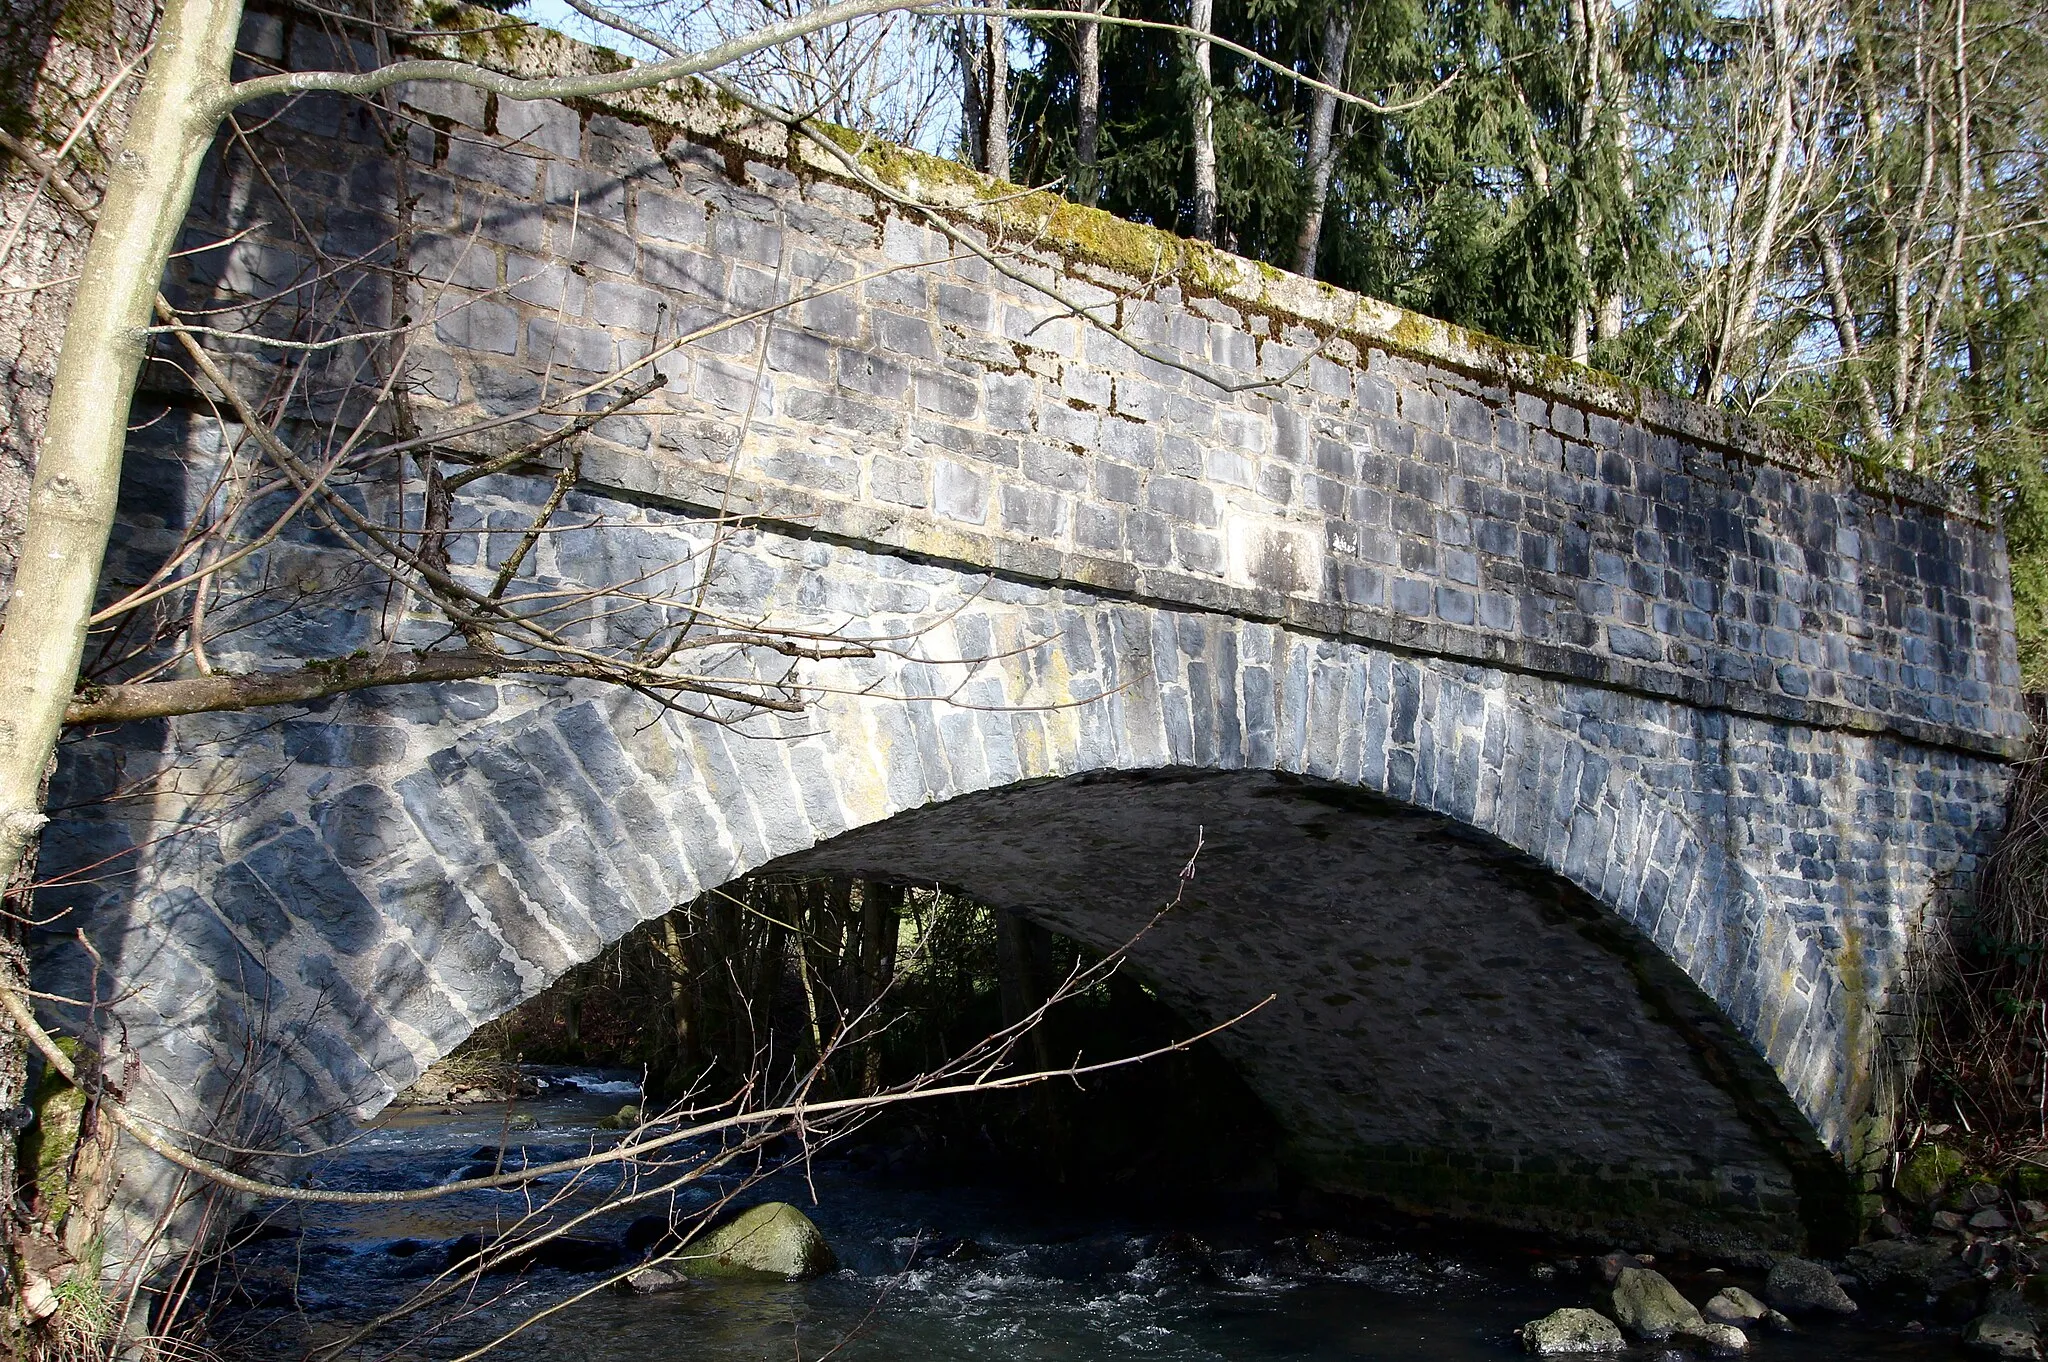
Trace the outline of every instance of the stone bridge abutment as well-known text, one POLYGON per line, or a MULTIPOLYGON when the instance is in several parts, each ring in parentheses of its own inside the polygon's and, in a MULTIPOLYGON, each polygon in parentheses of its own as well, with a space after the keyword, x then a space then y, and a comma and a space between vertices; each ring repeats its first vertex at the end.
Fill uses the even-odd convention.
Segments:
MULTIPOLYGON (((343 104, 304 99, 266 126, 294 211, 273 215, 241 149, 222 149, 194 206, 193 241, 234 240, 181 264, 184 297, 247 303, 311 268, 289 220, 344 254, 410 232, 409 308, 442 308, 408 357, 410 414, 452 464, 510 446, 526 408, 687 330, 809 297, 677 352, 659 392, 581 439, 581 480, 521 577, 534 591, 638 580, 690 599, 716 537, 709 601, 726 614, 902 638, 875 658, 815 665, 813 710, 723 726, 585 685, 487 681, 360 693, 301 710, 200 716, 76 738, 53 793, 57 866, 121 865, 52 892, 47 989, 79 997, 96 983, 64 935, 83 929, 128 990, 114 1004, 163 1104, 189 1127, 220 1097, 251 1035, 269 1057, 259 1107, 309 1135, 376 1108, 470 1032, 633 927, 746 872, 821 869, 948 884, 1098 945, 1116 945, 1165 901, 1199 833, 1206 846, 1186 903, 1137 947, 1137 963, 1192 1021, 1276 999, 1218 1041, 1281 1121, 1303 1176, 1317 1185, 1530 1225, 1779 1246, 1842 1205, 1841 1163, 1858 1153, 1887 1003, 1923 915, 1967 885, 1998 824, 2004 763, 2022 736, 2004 545, 1992 523, 1936 486, 1830 465, 1719 415, 1036 196, 990 203, 972 176, 899 152, 863 157, 867 172, 937 201, 1001 269, 830 161, 702 96, 626 96, 605 107, 526 105, 440 88, 413 91, 396 153, 343 104)), ((245 585, 302 573, 310 606, 283 621, 253 612, 214 660, 247 667, 439 637, 309 531, 252 561, 245 585)), ((114 580, 136 578, 195 515, 231 438, 162 376, 133 448, 114 580)), ((484 580, 551 481, 526 467, 480 480, 458 511, 455 568, 484 580)), ((332 62, 315 24, 259 13, 244 38, 253 60, 332 62)), ((511 68, 587 57, 538 34, 500 55, 511 68)), ((400 518, 420 489, 397 468, 364 504, 400 518)))

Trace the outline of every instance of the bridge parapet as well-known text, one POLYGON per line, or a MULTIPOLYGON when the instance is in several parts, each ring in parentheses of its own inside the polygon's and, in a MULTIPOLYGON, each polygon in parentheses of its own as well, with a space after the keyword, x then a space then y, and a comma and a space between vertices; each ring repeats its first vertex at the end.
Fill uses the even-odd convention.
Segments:
MULTIPOLYGON (((840 135, 844 156, 702 91, 629 93, 573 108, 436 85, 407 91, 414 265, 448 283, 432 343, 417 347, 422 424, 446 430, 530 404, 547 375, 560 389, 677 333, 817 293, 769 322, 742 322, 691 347, 649 409, 599 425, 584 446, 593 486, 753 515, 966 566, 1624 689, 1718 709, 2011 756, 2023 737, 2006 554, 1995 524, 1961 495, 1925 479, 1828 460, 1734 417, 1037 194, 1022 194, 952 164, 840 135), (973 245, 965 247, 892 195, 937 205, 973 245)), ((340 167, 295 205, 317 232, 364 236, 368 217, 398 214, 390 168, 340 108, 305 101, 275 134, 299 163, 340 167)), ((603 53, 532 30, 518 40, 465 53, 525 74, 603 64, 603 53)), ((244 176, 230 163, 202 196, 193 239, 248 228, 244 176)), ((254 42, 303 65, 333 61, 305 25, 273 16, 253 24, 254 42)), ((289 242, 255 236, 233 247, 275 278, 296 267, 289 242)), ((506 428, 454 446, 503 446, 506 428)))

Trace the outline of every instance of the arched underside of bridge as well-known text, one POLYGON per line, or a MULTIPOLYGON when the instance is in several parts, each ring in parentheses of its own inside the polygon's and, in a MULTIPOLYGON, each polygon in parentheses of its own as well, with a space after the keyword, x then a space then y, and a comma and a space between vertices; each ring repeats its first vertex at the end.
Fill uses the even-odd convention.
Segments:
POLYGON ((1345 785, 1279 773, 1165 769, 1026 783, 899 815, 770 865, 768 872, 841 873, 885 881, 945 884, 1105 951, 1130 943, 1130 961, 1192 1027, 1249 1014, 1214 1039, 1286 1131, 1286 1168, 1309 1187, 1502 1223, 1632 1243, 1747 1251, 1839 1236, 1846 1224, 1846 1180, 1755 1051, 1669 958, 1572 884, 1467 825, 1345 785), (1199 839, 1192 880, 1176 884, 1199 839))

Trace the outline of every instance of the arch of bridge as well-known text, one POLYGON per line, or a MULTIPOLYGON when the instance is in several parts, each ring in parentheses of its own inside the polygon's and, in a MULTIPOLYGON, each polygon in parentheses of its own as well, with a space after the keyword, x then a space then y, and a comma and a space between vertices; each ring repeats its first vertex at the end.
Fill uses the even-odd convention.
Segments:
MULTIPOLYGON (((1573 1160, 1581 1176, 1548 1201, 1611 1214, 1588 1186, 1644 1206, 1642 1186, 1700 1185, 1674 1203, 1734 1215, 1751 1242, 1788 1243, 1814 1150, 1848 1151, 1867 1092, 1881 992, 1940 864, 1925 841, 1957 834, 1936 820, 1890 842, 1858 818, 1934 795, 1960 819, 1980 816, 1983 774, 1969 758, 1890 740, 1730 715, 1620 691, 1315 636, 1278 625, 1011 583, 756 529, 723 544, 754 609, 825 594, 887 631, 942 612, 919 646, 937 665, 897 657, 836 665, 813 715, 724 728, 615 693, 558 693, 507 682, 361 694, 294 717, 218 715, 166 725, 158 751, 104 749, 69 766, 60 802, 76 806, 167 761, 200 787, 264 789, 230 816, 186 805, 187 834, 142 850, 148 894, 73 889, 72 905, 130 995, 116 1006, 166 1092, 203 1110, 256 1034, 274 1040, 262 1088, 272 1127, 374 1109, 469 1033, 641 922, 749 871, 825 867, 943 879, 1106 946, 1149 914, 1196 835, 1257 843, 1263 874, 1225 855, 1205 926, 1164 925, 1137 955, 1194 1017, 1213 1021, 1267 992, 1284 994, 1273 1014, 1246 1023, 1237 1057, 1334 1186, 1458 1204, 1517 1223, 1554 1224, 1518 1200, 1417 1180, 1415 1148, 1458 1159, 1573 1160), (1370 1113, 1325 1111, 1299 1093, 1404 1063, 1397 1023, 1427 1011, 1458 1044, 1370 1113), (1471 978, 1366 976, 1431 914, 1433 939, 1471 978), (1299 778, 1265 792, 1171 781, 1074 794, 1076 778, 1205 772, 1299 778), (1107 883, 1078 850, 1093 844, 1158 887, 1063 905, 1043 885, 1107 883), (1309 816, 1332 816, 1321 788, 1385 800, 1304 841, 1301 817, 1258 831, 1279 801, 1309 816), (1513 863, 1541 869, 1597 907, 1600 931, 1528 888, 1513 863), (1035 848, 1042 873, 989 878, 987 867, 1035 848), (1498 847, 1476 859, 1442 828, 1470 829, 1498 847), (1564 1126, 1509 1117, 1544 1107, 1578 1114, 1564 1126), (1401 1117, 1426 1095, 1440 1111, 1422 1124, 1401 1117), (1438 815, 1425 836, 1398 811, 1438 815), (1348 914, 1342 894, 1383 907, 1348 914), (1275 931, 1299 938, 1274 959, 1275 931), (1666 970, 1645 992, 1645 960, 1666 970)), ((703 517, 595 500, 584 506, 673 541, 702 542, 703 517)), ((70 828, 80 852, 141 835, 102 821, 70 828)), ((54 955, 46 974, 56 992, 87 992, 82 960, 54 955)))

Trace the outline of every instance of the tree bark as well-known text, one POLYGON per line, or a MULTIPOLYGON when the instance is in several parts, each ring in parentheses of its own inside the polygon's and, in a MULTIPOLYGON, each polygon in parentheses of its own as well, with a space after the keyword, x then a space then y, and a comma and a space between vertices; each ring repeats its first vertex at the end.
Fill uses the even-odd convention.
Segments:
POLYGON ((1864 361, 1856 312, 1850 296, 1840 242, 1829 222, 1823 217, 1816 225, 1814 233, 1833 322, 1844 363, 1856 400, 1859 427, 1872 452, 1883 452, 1889 443, 1884 421, 1864 361))
MULTIPOLYGON (((1769 0, 1769 46, 1774 95, 1772 114, 1767 133, 1768 153, 1761 210, 1755 235, 1746 247, 1743 260, 1732 262, 1729 293, 1701 398, 1712 403, 1720 400, 1723 383, 1740 347, 1750 338, 1762 289, 1777 255, 1779 232, 1788 214, 1787 182, 1791 174, 1795 137, 1794 97, 1796 86, 1793 45, 1787 0, 1769 0)), ((1741 226, 1739 210, 1730 230, 1739 232, 1741 226)))
MULTIPOLYGON (((1018 1025, 1046 1003, 1052 992, 1052 941, 1050 931, 1018 914, 1004 910, 997 912, 998 941, 997 948, 998 979, 1003 1022, 1006 1027, 1018 1025)), ((1028 1032, 1027 1043, 1034 1063, 1041 1068, 1050 1067, 1049 1021, 1042 1021, 1028 1032)))
MULTIPOLYGON (((1087 18, 1077 21, 1076 77, 1076 135, 1072 192, 1076 202, 1093 207, 1099 202, 1100 190, 1097 164, 1099 151, 1101 74, 1100 69, 1100 25, 1087 18)), ((1085 14, 1098 14, 1105 0, 1080 0, 1085 14)))
POLYGON ((1910 469, 1916 466, 1921 422, 1941 319, 1951 303, 1971 234, 1972 126, 1972 97, 1968 51, 1967 0, 1954 0, 1951 73, 1954 108, 1946 135, 1954 158, 1951 219, 1948 247, 1938 280, 1925 295, 1918 339, 1912 357, 1913 373, 1898 424, 1904 434, 1904 463, 1910 469))
POLYGON ((98 575, 113 521, 131 399, 163 270, 187 215, 198 171, 217 124, 212 108, 226 88, 242 11, 240 0, 167 0, 155 50, 86 255, 53 381, 44 442, 39 452, 7 625, 0 639, 0 881, 9 877, 44 822, 37 790, 64 719, 81 662, 98 575))
MULTIPOLYGON (((987 172, 999 180, 1008 181, 1013 170, 1009 134, 1009 66, 1007 58, 1007 19, 998 13, 987 19, 988 67, 989 81, 986 122, 987 136, 986 166, 987 172)), ((1003 9, 1006 0, 993 0, 992 8, 1003 9)))
MULTIPOLYGON (((0 1193, 6 1206, 26 1205, 31 1201, 38 1169, 22 1155, 40 1141, 41 1132, 31 1135, 27 1129, 33 1118, 29 1085, 29 1040, 18 1028, 0 1022, 0 1193)), ((25 997, 31 987, 27 948, 27 924, 33 921, 33 891, 40 847, 39 841, 26 849, 0 899, 6 915, 0 919, 0 985, 25 997)), ((24 1243, 28 1230, 18 1217, 9 1216, 0 1228, 0 1242, 12 1249, 16 1264, 24 1264, 47 1253, 48 1246, 24 1243)), ((0 1353, 6 1352, 9 1339, 0 1328, 0 1353)))
MULTIPOLYGON (((1597 173, 1595 141, 1602 99, 1602 65, 1600 50, 1605 29, 1592 12, 1593 0, 1570 0, 1568 25, 1569 43, 1576 63, 1580 66, 1578 122, 1574 140, 1576 194, 1573 203, 1572 247, 1579 267, 1582 286, 1589 286, 1592 223, 1588 207, 1588 190, 1597 173)), ((1589 302, 1576 302, 1569 318, 1568 355, 1582 365, 1590 360, 1592 313, 1589 302)))
MULTIPOLYGON (((975 32, 974 20, 961 20, 951 29, 951 40, 961 79, 962 115, 962 139, 967 157, 979 170, 987 171, 987 134, 985 61, 987 45, 975 32)), ((981 32, 985 34, 987 26, 981 25, 981 32)))
MULTIPOLYGON (((901 913, 905 897, 903 887, 864 882, 861 886, 860 966, 863 1008, 877 1000, 893 981, 900 938, 901 913)), ((883 1083, 882 1054, 878 1036, 863 1042, 860 1059, 860 1088, 863 1095, 879 1091, 883 1083)))
POLYGON ((661 919, 657 950, 664 960, 676 1062, 673 1071, 674 1077, 693 1078, 701 1066, 701 1037, 695 1002, 693 956, 676 927, 677 912, 672 912, 661 919))
MULTIPOLYGON (((1309 278, 1315 277, 1321 234, 1335 159, 1335 128, 1338 102, 1333 91, 1317 89, 1312 104, 1307 159, 1310 183, 1309 198, 1294 252, 1294 273, 1309 278)), ((1344 86, 1354 23, 1352 11, 1340 4, 1326 17, 1319 78, 1329 86, 1344 86)))
POLYGON ((93 26, 65 22, 66 5, 54 0, 18 0, 0 9, 0 131, 28 154, 18 159, 0 151, 0 597, 5 597, 16 563, 37 447, 42 437, 53 375, 75 286, 61 282, 79 275, 90 239, 89 218, 68 207, 74 195, 96 201, 101 184, 82 167, 111 163, 120 145, 139 80, 126 68, 148 41, 155 8, 145 0, 113 0, 93 26), (75 134, 74 154, 55 170, 28 159, 46 157, 75 134))
POLYGON ((382 658, 352 657, 313 663, 278 672, 240 674, 218 673, 175 680, 102 686, 87 690, 69 704, 63 720, 67 726, 130 722, 143 719, 304 703, 357 690, 382 686, 466 680, 519 670, 505 658, 466 653, 430 654, 403 653, 382 658))
MULTIPOLYGON (((1626 72, 1622 69, 1617 41, 1602 42, 1603 67, 1607 101, 1614 113, 1605 125, 1612 130, 1607 136, 1610 154, 1615 158, 1621 211, 1632 215, 1637 192, 1635 164, 1636 154, 1634 100, 1626 72)), ((1618 290, 1599 295, 1595 311, 1595 342, 1618 340, 1626 324, 1625 299, 1618 290)), ((1614 24, 1612 0, 1602 5, 1605 21, 1611 28, 1614 24)))
MULTIPOLYGON (((1196 36, 1193 45, 1193 61, 1197 83, 1192 110, 1194 173, 1194 199, 1192 233, 1197 239, 1214 243, 1217 232, 1218 195, 1214 135, 1214 98, 1211 63, 1211 45, 1203 36, 1196 36)), ((1192 0, 1190 26, 1199 35, 1210 33, 1213 22, 1213 0, 1192 0)))

